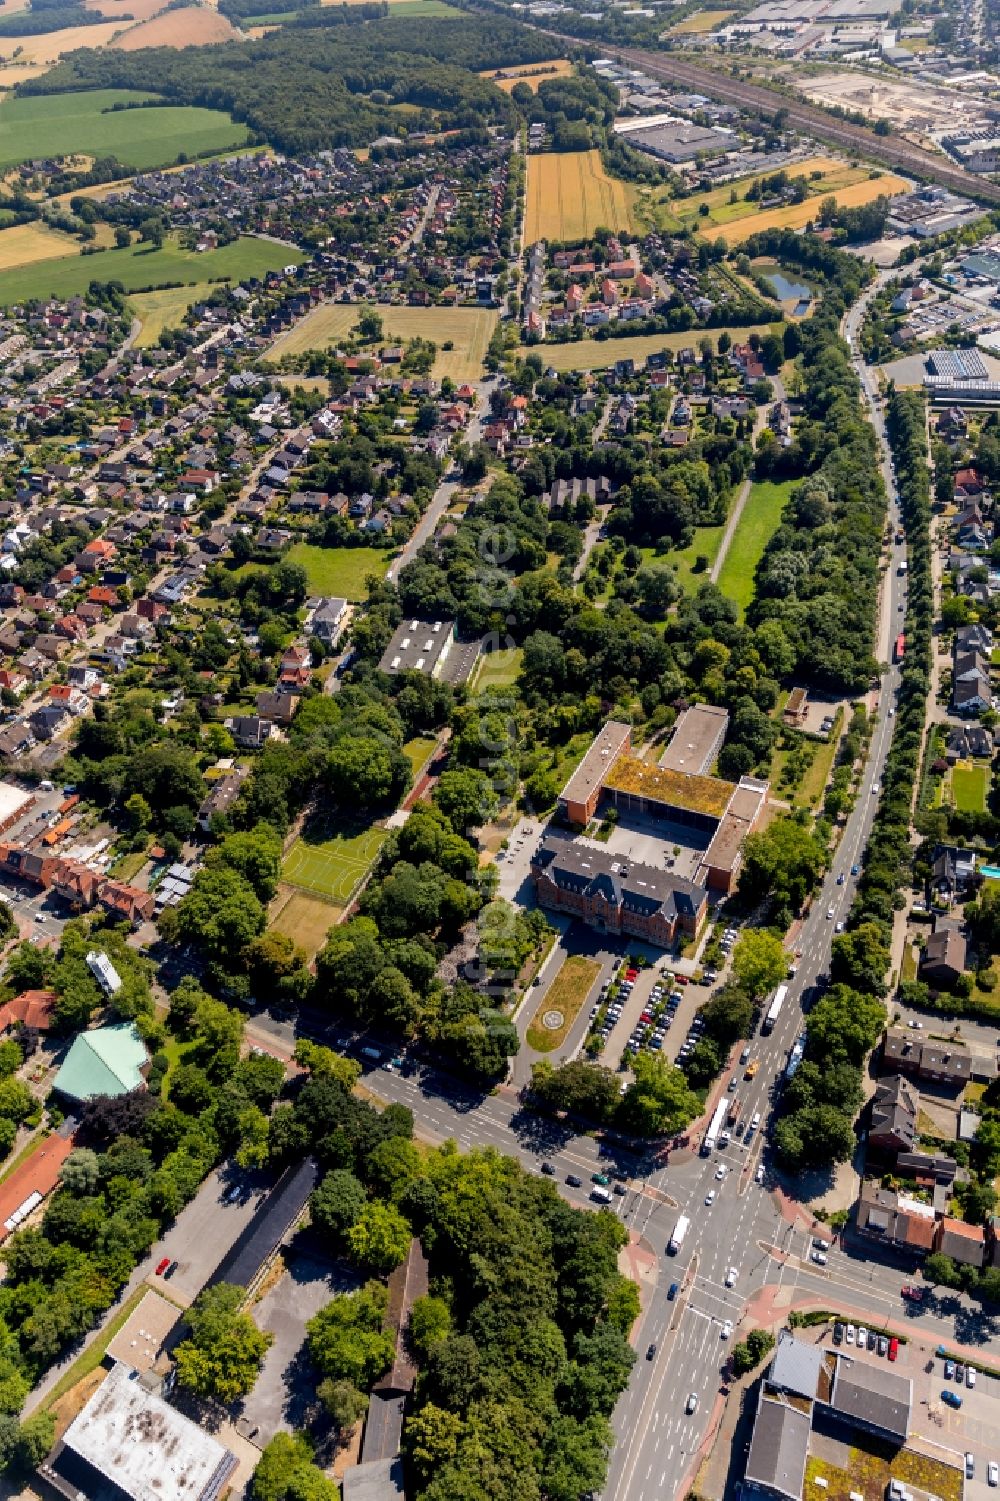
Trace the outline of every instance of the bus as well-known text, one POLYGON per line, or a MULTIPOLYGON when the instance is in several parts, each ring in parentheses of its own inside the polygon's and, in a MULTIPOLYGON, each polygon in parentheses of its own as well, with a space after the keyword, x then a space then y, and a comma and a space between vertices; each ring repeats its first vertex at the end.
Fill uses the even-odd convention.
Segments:
POLYGON ((788 991, 787 985, 780 985, 775 991, 763 1020, 761 1031, 763 1035, 768 1035, 773 1029, 779 1015, 788 991))
POLYGON ((903 661, 905 650, 905 637, 904 633, 900 633, 895 640, 893 656, 894 662, 899 663, 903 661))
POLYGON ((700 1151, 702 1156, 710 1156, 718 1142, 719 1133, 723 1126, 728 1108, 728 1100, 724 1097, 716 1107, 709 1125, 702 1142, 700 1151))
POLYGON ((677 1221, 667 1247, 669 1254, 676 1255, 683 1244, 690 1222, 687 1216, 681 1214, 677 1221))
POLYGON ((797 1040, 790 1052, 785 1071, 785 1077, 786 1081, 793 1078, 804 1056, 806 1036, 804 1032, 797 1040))

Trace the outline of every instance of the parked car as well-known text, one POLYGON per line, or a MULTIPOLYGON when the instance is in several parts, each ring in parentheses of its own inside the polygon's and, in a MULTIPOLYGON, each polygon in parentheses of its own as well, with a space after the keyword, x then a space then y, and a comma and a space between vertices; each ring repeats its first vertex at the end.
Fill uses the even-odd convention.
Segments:
POLYGON ((943 1403, 955 1409, 961 1408, 963 1400, 959 1394, 950 1389, 944 1389, 941 1394, 943 1403))
POLYGON ((887 1355, 888 1347, 888 1341, 887 1337, 883 1335, 878 1338, 877 1348, 879 1356, 884 1357, 887 1355))
POLYGON ((969 1389, 974 1389, 976 1384, 976 1371, 972 1366, 968 1366, 966 1374, 966 1384, 969 1389))
POLYGON ((898 1355, 899 1343, 897 1337, 892 1337, 889 1342, 888 1359, 892 1362, 896 1361, 898 1355))
POLYGON ((970 1479, 974 1478, 975 1472, 975 1459, 972 1451, 966 1451, 964 1457, 965 1475, 966 1479, 970 1479))
POLYGON ((1000 1484, 1000 1468, 996 1461, 990 1461, 987 1468, 987 1478, 989 1486, 996 1487, 1000 1484))
POLYGON ((849 1346, 855 1344, 856 1338, 856 1330, 854 1324, 848 1323, 846 1327, 846 1341, 849 1346))
POLYGON ((867 1340, 868 1332, 865 1326, 859 1326, 857 1332, 857 1345, 859 1349, 865 1349, 867 1346, 867 1340))
POLYGON ((155 1275, 162 1276, 170 1264, 171 1257, 163 1257, 158 1263, 155 1269, 155 1275))
POLYGON ((944 1375, 946 1380, 951 1380, 954 1378, 955 1370, 955 1363, 950 1359, 946 1359, 944 1363, 944 1375))

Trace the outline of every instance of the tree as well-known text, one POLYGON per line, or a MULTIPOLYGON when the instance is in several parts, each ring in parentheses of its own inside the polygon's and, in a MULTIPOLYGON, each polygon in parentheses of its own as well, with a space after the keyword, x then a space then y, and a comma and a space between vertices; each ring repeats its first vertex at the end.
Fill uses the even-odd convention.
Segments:
POLYGON ((367 1390, 391 1365, 395 1349, 394 1336, 382 1327, 388 1300, 387 1290, 380 1283, 370 1282, 357 1292, 337 1296, 307 1323, 307 1331, 310 1354, 323 1375, 335 1380, 346 1379, 362 1390, 367 1390))
POLYGON ((407 1220, 394 1205, 372 1202, 367 1204, 345 1235, 353 1260, 382 1274, 389 1274, 407 1255, 412 1237, 412 1230, 407 1220))
POLYGON ((364 1417, 368 1409, 369 1399, 348 1380, 333 1380, 326 1378, 317 1386, 317 1394, 339 1431, 342 1442, 346 1440, 357 1425, 364 1417))
POLYGON ((788 957, 780 940, 768 931, 761 929, 745 929, 733 949, 733 971, 739 983, 750 996, 758 999, 768 994, 786 977, 788 966, 788 957))
POLYGON ((455 829, 464 834, 489 822, 495 815, 499 802, 490 780, 484 773, 468 766, 444 771, 439 778, 432 794, 432 803, 444 812, 455 829))
POLYGON ((621 1100, 618 1078, 614 1071, 604 1066, 578 1059, 556 1068, 546 1060, 542 1060, 532 1066, 532 1094, 541 1106, 553 1110, 565 1110, 588 1117, 600 1123, 610 1121, 621 1100))
POLYGON ((670 1134, 682 1129, 700 1113, 701 1100, 690 1088, 683 1072, 658 1055, 640 1053, 633 1061, 634 1080, 621 1101, 617 1117, 625 1128, 645 1135, 670 1134))
POLYGON ((732 1347, 732 1364, 733 1374, 738 1377, 746 1374, 757 1366, 775 1346, 774 1336, 768 1331, 763 1329, 751 1329, 745 1339, 732 1347))
POLYGON ((256 896, 263 903, 269 902, 276 892, 282 858, 282 840, 277 831, 267 823, 257 823, 252 830, 230 834, 206 858, 206 866, 222 865, 238 872, 253 889, 256 896))
POLYGON ((131 242, 131 234, 129 228, 125 225, 118 225, 115 230, 114 235, 116 247, 120 249, 127 248, 131 242))
POLYGON ((99 1179, 99 1160, 96 1152, 87 1148, 77 1148, 67 1157, 59 1172, 60 1181, 65 1188, 78 1195, 92 1194, 96 1190, 99 1179))
POLYGON ((179 1383, 197 1395, 229 1404, 246 1395, 254 1385, 266 1352, 273 1341, 273 1335, 258 1329, 249 1315, 240 1311, 245 1294, 242 1288, 225 1282, 203 1290, 187 1314, 191 1336, 177 1347, 175 1353, 179 1383))
POLYGON ((334 1236, 342 1237, 359 1219, 368 1201, 365 1188, 352 1172, 345 1169, 336 1169, 326 1174, 311 1196, 310 1209, 313 1221, 334 1236))
POLYGON ((886 977, 890 955, 887 932, 879 922, 867 921, 844 933, 835 936, 832 943, 830 972, 832 980, 878 996, 884 996, 886 992, 886 977))
POLYGON ((209 959, 228 969, 240 971, 244 951, 251 941, 263 931, 266 923, 266 912, 250 884, 235 870, 222 866, 214 868, 203 867, 196 875, 190 891, 175 908, 177 936, 181 941, 195 943, 209 959))
POLYGON ((407 1420, 405 1432, 405 1444, 410 1460, 419 1476, 425 1479, 437 1474, 456 1456, 463 1423, 458 1415, 429 1401, 407 1420))
POLYGON ((424 1361, 432 1348, 449 1337, 451 1330, 451 1317, 448 1305, 444 1299, 428 1294, 414 1301, 412 1308, 409 1333, 411 1342, 419 1358, 424 1361))
POLYGON ((953 1259, 944 1253, 936 1252, 926 1257, 922 1269, 923 1279, 933 1286, 938 1285, 954 1289, 961 1286, 961 1276, 953 1259))
POLYGON ((314 1462, 312 1446, 307 1436, 301 1433, 290 1434, 279 1431, 263 1450, 252 1479, 252 1501, 339 1501, 339 1487, 328 1479, 314 1462))
POLYGON ((856 1144, 851 1118, 833 1106, 819 1104, 782 1117, 774 1127, 773 1138, 777 1152, 787 1166, 796 1171, 831 1163, 850 1160, 856 1144))
POLYGON ((864 995, 844 985, 838 984, 830 987, 809 1013, 806 1025, 809 1057, 829 1062, 844 1057, 858 1066, 874 1045, 885 1024, 885 1006, 873 996, 864 995))

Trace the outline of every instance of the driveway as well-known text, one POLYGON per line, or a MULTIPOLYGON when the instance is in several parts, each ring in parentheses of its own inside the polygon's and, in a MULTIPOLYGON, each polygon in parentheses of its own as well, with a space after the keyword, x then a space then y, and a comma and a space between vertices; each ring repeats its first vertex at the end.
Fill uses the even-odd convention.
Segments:
POLYGON ((277 1283, 267 1291, 251 1312, 259 1328, 275 1335, 255 1386, 243 1404, 240 1430, 262 1449, 279 1430, 288 1432, 306 1426, 310 1408, 315 1406, 316 1373, 304 1348, 307 1322, 339 1293, 355 1291, 361 1284, 361 1277, 343 1263, 334 1263, 318 1250, 286 1250, 287 1271, 277 1283))

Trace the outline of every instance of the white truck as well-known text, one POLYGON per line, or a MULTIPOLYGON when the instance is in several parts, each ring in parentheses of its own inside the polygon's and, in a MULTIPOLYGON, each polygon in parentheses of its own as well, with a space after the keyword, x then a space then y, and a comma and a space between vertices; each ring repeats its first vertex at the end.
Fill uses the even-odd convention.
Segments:
POLYGON ((723 1127, 728 1110, 728 1102, 724 1097, 716 1107, 709 1125, 702 1142, 700 1151, 702 1156, 710 1156, 717 1146, 720 1133, 723 1127))
POLYGON ((680 1215, 677 1221, 668 1243, 668 1252, 672 1255, 676 1255, 682 1246, 691 1222, 686 1215, 680 1215))
POLYGON ((788 991, 787 985, 780 985, 776 989, 762 1023, 762 1034, 767 1035, 772 1031, 780 1013, 788 991))

